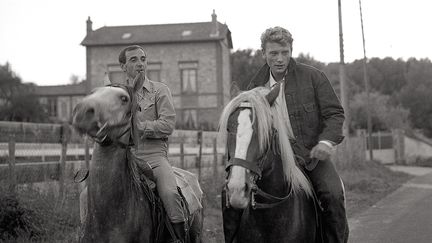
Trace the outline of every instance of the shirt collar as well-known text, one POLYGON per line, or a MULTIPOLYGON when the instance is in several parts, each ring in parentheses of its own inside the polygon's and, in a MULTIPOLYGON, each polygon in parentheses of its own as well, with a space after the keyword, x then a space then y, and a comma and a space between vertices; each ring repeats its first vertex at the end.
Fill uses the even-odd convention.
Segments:
MULTIPOLYGON (((142 88, 147 89, 145 90, 150 91, 151 88, 150 81, 147 77, 146 75, 142 88)), ((131 83, 130 79, 127 79, 127 80, 128 86, 130 81, 131 83)), ((132 85, 134 84, 129 84, 132 85)))
POLYGON ((272 88, 276 83, 277 85, 277 83, 274 78, 272 74, 271 75, 271 70, 270 73, 268 83, 270 88, 272 88))

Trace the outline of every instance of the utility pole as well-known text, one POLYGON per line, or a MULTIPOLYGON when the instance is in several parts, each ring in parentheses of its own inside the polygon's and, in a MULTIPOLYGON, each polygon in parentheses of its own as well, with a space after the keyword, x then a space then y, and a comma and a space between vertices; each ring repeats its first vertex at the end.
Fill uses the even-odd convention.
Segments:
POLYGON ((344 109, 345 117, 345 121, 343 127, 343 134, 345 137, 345 139, 349 140, 350 115, 349 104, 348 92, 348 88, 345 77, 345 72, 344 51, 343 36, 342 19, 341 0, 338 0, 338 5, 339 27, 339 34, 340 56, 339 73, 340 89, 340 93, 342 105, 344 109))
POLYGON ((366 111, 367 113, 367 128, 368 138, 369 152, 369 156, 370 160, 373 160, 373 154, 372 133, 372 126, 370 110, 370 97, 369 84, 367 72, 367 60, 366 56, 365 39, 364 35, 363 18, 362 13, 361 0, 359 0, 360 17, 361 21, 362 38, 363 44, 363 52, 364 56, 363 61, 363 69, 364 77, 365 89, 367 97, 366 111))

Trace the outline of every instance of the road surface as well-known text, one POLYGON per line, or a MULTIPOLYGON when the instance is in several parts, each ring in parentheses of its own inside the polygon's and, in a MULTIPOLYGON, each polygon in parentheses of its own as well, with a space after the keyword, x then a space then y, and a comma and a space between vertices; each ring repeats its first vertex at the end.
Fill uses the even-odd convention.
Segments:
POLYGON ((417 176, 408 182, 372 207, 359 215, 349 220, 350 228, 350 237, 349 242, 354 243, 424 243, 432 243, 432 170, 428 168, 421 169, 417 168, 413 168, 408 171, 417 176))

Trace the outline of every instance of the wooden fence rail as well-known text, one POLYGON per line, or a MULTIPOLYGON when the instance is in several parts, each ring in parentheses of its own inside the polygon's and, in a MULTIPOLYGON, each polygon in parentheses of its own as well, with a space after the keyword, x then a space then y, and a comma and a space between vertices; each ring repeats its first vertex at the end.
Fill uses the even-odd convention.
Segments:
MULTIPOLYGON (((68 124, 42 124, 7 122, 0 122, 0 144, 7 145, 7 149, 0 146, 0 181, 7 179, 11 189, 14 190, 16 184, 39 182, 50 180, 58 180, 60 196, 64 194, 64 186, 66 178, 72 178, 72 174, 80 168, 88 168, 92 149, 92 142, 85 137, 81 137, 75 133, 68 124), (54 153, 59 154, 56 156, 44 156, 44 150, 31 149, 32 144, 51 144, 55 145, 54 153), (32 156, 32 151, 37 152, 38 156, 32 156), (76 150, 77 144, 82 145, 80 149, 76 150), (27 151, 24 151, 26 146, 31 148, 27 151), (71 154, 67 151, 77 153, 81 154, 71 154)), ((217 167, 223 165, 224 143, 217 140, 217 132, 212 132, 194 131, 176 130, 169 139, 171 151, 169 155, 175 166, 186 169, 194 169, 198 170, 198 175, 201 179, 201 167, 213 168, 213 173, 217 173, 217 167)))

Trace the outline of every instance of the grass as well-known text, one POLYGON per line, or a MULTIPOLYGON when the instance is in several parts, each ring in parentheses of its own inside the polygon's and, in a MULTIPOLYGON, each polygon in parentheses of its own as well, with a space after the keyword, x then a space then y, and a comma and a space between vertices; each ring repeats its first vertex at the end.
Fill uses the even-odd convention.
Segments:
POLYGON ((379 162, 375 161, 364 161, 361 165, 354 168, 348 167, 338 169, 340 176, 344 182, 346 193, 346 201, 348 217, 352 217, 373 205, 381 199, 395 190, 400 187, 403 183, 412 178, 412 176, 402 172, 395 172, 386 167, 379 162))
MULTIPOLYGON (((28 225, 24 229, 17 233, 18 237, 9 236, 0 234, 0 242, 3 235, 3 240, 14 242, 77 242, 79 227, 79 216, 78 195, 77 186, 71 182, 68 182, 67 194, 65 198, 59 198, 55 192, 41 193, 36 190, 29 188, 23 188, 16 195, 17 201, 25 213, 24 218, 28 225)), ((346 190, 347 206, 348 217, 352 217, 371 206, 406 182, 412 176, 399 172, 393 172, 378 162, 374 161, 357 162, 351 165, 336 163, 336 167, 344 182, 346 190)), ((201 185, 205 195, 203 203, 204 209, 203 242, 213 243, 214 242, 223 242, 223 236, 220 195, 221 187, 224 181, 225 174, 222 167, 215 174, 211 170, 203 172, 203 177, 201 185)), ((0 197, 5 194, 3 189, 0 193, 0 197)), ((0 213, 0 227, 2 219, 0 213)), ((0 198, 3 203, 4 198, 0 198)), ((1 213, 5 209, 0 209, 1 213)))

